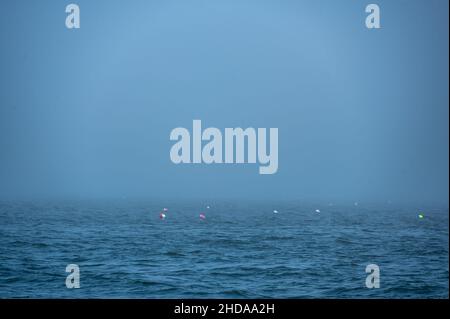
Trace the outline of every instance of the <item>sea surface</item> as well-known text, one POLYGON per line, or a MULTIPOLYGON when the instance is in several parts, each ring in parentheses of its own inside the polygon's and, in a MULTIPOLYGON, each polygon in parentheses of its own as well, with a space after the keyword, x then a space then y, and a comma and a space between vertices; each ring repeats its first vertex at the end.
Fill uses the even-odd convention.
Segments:
POLYGON ((183 202, 179 201, 127 202, 83 202, 56 203, 0 202, 0 298, 449 298, 448 207, 402 207, 394 205, 357 205, 305 204, 298 202, 183 202), (370 264, 377 264, 380 270, 380 288, 367 289, 365 267, 370 264), (78 264, 80 271, 80 289, 66 288, 67 264, 78 264), (164 206, 168 208, 164 221, 159 216, 164 206), (206 220, 199 219, 200 213, 205 213, 206 220))

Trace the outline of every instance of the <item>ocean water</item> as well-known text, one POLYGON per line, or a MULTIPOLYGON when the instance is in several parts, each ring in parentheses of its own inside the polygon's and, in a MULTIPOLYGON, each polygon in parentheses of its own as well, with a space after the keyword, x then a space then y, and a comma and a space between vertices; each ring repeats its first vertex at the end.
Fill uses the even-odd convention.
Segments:
POLYGON ((431 207, 427 208, 385 206, 309 204, 294 202, 221 202, 217 203, 181 202, 95 202, 36 203, 0 202, 0 297, 5 298, 449 298, 448 278, 448 208, 431 207), (65 284, 67 264, 77 264, 80 268, 80 289, 68 289, 65 284), (368 264, 377 264, 380 269, 380 288, 370 289, 365 287, 366 276, 365 269, 368 264), (163 207, 168 207, 167 218, 160 221, 159 214, 163 207), (198 218, 202 211, 206 216, 206 221, 198 218), (417 218, 421 211, 426 218, 417 218))

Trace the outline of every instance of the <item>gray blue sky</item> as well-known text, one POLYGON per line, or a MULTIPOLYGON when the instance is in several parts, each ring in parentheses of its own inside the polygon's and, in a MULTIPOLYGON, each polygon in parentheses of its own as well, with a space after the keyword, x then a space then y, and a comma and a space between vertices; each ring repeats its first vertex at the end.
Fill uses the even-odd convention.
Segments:
POLYGON ((81 8, 81 30, 68 30, 65 26, 65 1, 3 1, 0 16, 0 199, 43 197, 251 198, 424 202, 448 203, 449 166, 448 85, 448 0, 376 1, 381 8, 381 30, 365 29, 365 7, 370 1, 343 0, 279 1, 236 0, 122 1, 115 0, 75 1, 81 8), (191 128, 193 119, 200 119, 205 127, 277 127, 279 131, 279 169, 276 175, 258 175, 258 165, 175 165, 170 160, 170 130, 179 126, 191 128))

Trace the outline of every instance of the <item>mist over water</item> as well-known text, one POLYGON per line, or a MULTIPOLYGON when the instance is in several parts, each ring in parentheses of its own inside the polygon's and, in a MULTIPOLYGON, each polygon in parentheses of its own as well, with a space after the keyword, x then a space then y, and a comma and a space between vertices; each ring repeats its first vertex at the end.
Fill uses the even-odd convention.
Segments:
POLYGON ((376 1, 382 11, 382 29, 368 30, 364 25, 366 0, 259 1, 255 0, 202 1, 130 0, 76 0, 81 10, 81 29, 66 29, 64 5, 56 1, 17 1, 2 2, 0 25, 0 298, 209 298, 448 298, 449 88, 448 1, 376 1), (262 176, 256 164, 174 164, 170 157, 170 133, 175 127, 189 128, 197 118, 205 128, 276 128, 278 133, 277 173, 262 176), (378 264, 381 272, 381 288, 369 289, 365 286, 367 264, 378 264), (78 264, 81 271, 81 289, 66 289, 67 264, 78 264), (168 207, 165 219, 159 218, 162 208, 168 207))

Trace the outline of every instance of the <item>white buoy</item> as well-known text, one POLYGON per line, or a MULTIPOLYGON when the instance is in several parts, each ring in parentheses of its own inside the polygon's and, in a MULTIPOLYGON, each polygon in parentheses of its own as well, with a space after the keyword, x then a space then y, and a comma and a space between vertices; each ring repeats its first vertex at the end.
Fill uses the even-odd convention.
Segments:
POLYGON ((318 209, 315 210, 316 213, 320 213, 320 210, 318 209))
POLYGON ((277 210, 273 210, 273 213, 278 214, 278 211, 277 210))

